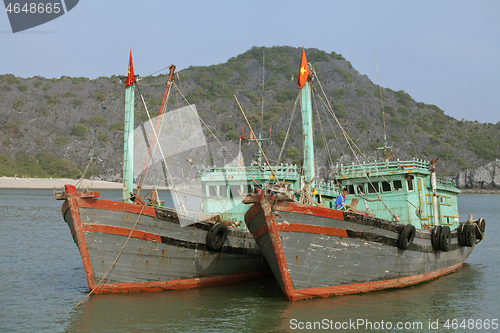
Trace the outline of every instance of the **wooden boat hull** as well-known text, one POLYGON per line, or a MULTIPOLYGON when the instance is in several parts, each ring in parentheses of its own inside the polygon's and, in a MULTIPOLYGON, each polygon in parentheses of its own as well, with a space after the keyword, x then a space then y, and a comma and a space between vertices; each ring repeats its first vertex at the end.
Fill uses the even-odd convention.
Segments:
POLYGON ((404 287, 433 279, 459 269, 474 247, 463 247, 458 244, 456 231, 451 233, 451 245, 448 252, 434 251, 431 242, 431 232, 427 231, 417 230, 413 242, 407 250, 400 249, 397 244, 403 225, 363 215, 325 208, 289 202, 277 202, 272 212, 271 205, 265 199, 254 204, 246 214, 245 221, 264 254, 275 277, 289 300, 296 300, 317 297, 351 294, 391 288, 404 287))
POLYGON ((227 284, 259 277, 270 274, 269 268, 261 252, 249 231, 229 228, 226 241, 220 251, 212 251, 206 244, 207 234, 213 223, 200 221, 190 226, 181 227, 175 212, 136 204, 99 199, 90 194, 83 194, 75 190, 73 186, 66 186, 65 202, 62 207, 63 216, 80 251, 89 289, 97 293, 104 293, 182 289, 213 285, 227 284), (125 241, 127 243, 120 254, 125 241))

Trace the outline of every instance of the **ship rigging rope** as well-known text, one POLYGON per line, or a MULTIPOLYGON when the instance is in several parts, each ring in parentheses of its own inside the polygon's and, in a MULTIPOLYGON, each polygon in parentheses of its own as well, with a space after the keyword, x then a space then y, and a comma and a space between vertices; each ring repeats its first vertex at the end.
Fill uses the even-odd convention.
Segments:
MULTIPOLYGON (((256 140, 256 142, 268 166, 269 167, 274 179, 279 183, 279 181, 275 172, 275 169, 273 169, 268 160, 266 155, 263 150, 258 140, 256 140)), ((236 96, 237 95, 232 96, 234 97, 246 122, 249 127, 251 132, 255 138, 256 138, 255 134, 250 123, 247 118, 245 113, 240 104, 236 96)))
MULTIPOLYGON (((330 168, 330 172, 332 172, 332 168, 331 170, 333 164, 331 160, 329 147, 323 130, 322 123, 319 113, 318 107, 316 101, 314 100, 316 108, 317 118, 318 116, 318 121, 320 129, 321 137, 322 135, 323 143, 325 144, 325 148, 326 148, 328 164, 330 168)), ((314 99, 314 94, 313 97, 314 99)))
MULTIPOLYGON (((220 141, 217 137, 203 120, 188 101, 183 93, 174 80, 173 85, 182 97, 184 101, 189 108, 196 116, 203 125, 215 139, 224 150, 231 158, 232 160, 236 159, 232 155, 220 141)), ((221 200, 221 203, 223 207, 224 212, 227 214, 227 210, 224 206, 224 205, 221 200)), ((181 192, 180 191, 176 189, 171 189, 177 192, 181 192)))
MULTIPOLYGON (((363 156, 365 160, 367 160, 369 165, 371 165, 374 169, 378 171, 377 167, 371 163, 367 157, 355 143, 352 139, 344 129, 338 120, 330 105, 325 103, 324 100, 318 92, 314 89, 320 99, 330 112, 340 128, 353 154, 357 161, 359 166, 362 168, 363 172, 369 183, 373 185, 368 176, 364 168, 355 151, 352 146, 356 147, 359 153, 363 156)), ((396 189, 395 189, 393 185, 385 176, 381 175, 384 180, 388 182, 392 189, 396 192, 402 197, 410 204, 414 207, 417 208, 408 198, 403 195, 396 189)), ((374 193, 376 193, 379 199, 393 217, 394 219, 399 220, 399 219, 388 207, 380 196, 378 190, 374 193)), ((318 78, 316 77, 318 81, 320 87, 323 92, 326 96, 320 82, 318 78)), ((316 73, 313 71, 314 75, 316 73)))
MULTIPOLYGON (((159 140, 160 139, 154 140, 160 136, 163 126, 164 122, 164 118, 166 114, 166 110, 168 105, 168 99, 170 95, 170 89, 169 89, 164 107, 160 116, 160 128, 158 132, 159 134, 155 133, 150 114, 147 108, 147 106, 141 93, 139 92, 150 123, 153 130, 153 140, 156 141, 157 145, 154 145, 152 155, 154 155, 157 146, 161 152, 162 160, 168 175, 167 176, 169 183, 175 186, 171 175, 162 149, 159 140)), ((189 213, 187 209, 186 204, 188 204, 188 199, 185 192, 184 194, 185 196, 183 201, 180 197, 180 192, 174 187, 169 190, 174 191, 174 196, 180 209, 184 214, 188 215, 189 213)), ((148 171, 152 166, 152 159, 143 171, 145 178, 148 171)), ((183 129, 182 118, 180 114, 180 110, 178 109, 181 126, 181 131, 184 139, 184 133, 183 129)), ((176 85, 174 80, 174 86, 177 88, 175 92, 180 91, 176 85)), ((182 173, 183 185, 185 185, 184 180, 184 175, 182 173)), ((176 92, 176 97, 178 106, 179 106, 178 98, 176 92)), ((191 168, 190 169, 191 176, 192 174, 193 176, 191 168)), ((186 155, 187 159, 190 156, 186 155)), ((184 140, 184 146, 186 143, 184 140)), ((153 173, 153 177, 155 176, 153 173)), ((187 149, 186 152, 187 155, 187 149)))
POLYGON ((151 74, 144 77, 140 77, 135 81, 140 81, 144 79, 145 78, 150 77, 158 73, 167 69, 170 69, 172 65, 170 65, 166 67, 151 74))
MULTIPOLYGON (((94 145, 91 156, 87 165, 79 181, 76 186, 77 189, 81 188, 83 181, 88 170, 92 162, 95 162, 96 150, 101 146, 100 144, 104 138, 103 136, 99 141, 98 145, 94 145)), ((191 109, 215 139, 233 160, 234 158, 232 155, 218 139, 215 135, 192 107, 191 109)), ((154 133, 154 128, 152 122, 147 106, 139 88, 139 84, 136 82, 135 86, 138 91, 149 119, 149 121, 154 133)), ((188 106, 191 106, 175 81, 172 83, 188 106)), ((164 165, 169 175, 166 177, 172 179, 169 172, 165 159, 158 140, 156 140, 161 152, 164 165)), ((121 104, 120 99, 121 101, 125 92, 124 90, 121 95, 116 104, 113 114, 117 112, 118 106, 121 104)), ((151 76, 162 71, 171 67, 172 66, 168 66, 147 76, 146 77, 151 76)), ((141 83, 141 86, 161 84, 165 84, 167 81, 164 82, 147 84, 141 83)), ((179 202, 178 193, 174 193, 177 201, 181 208, 183 203, 179 202)), ((174 188, 169 190, 182 193, 183 192, 174 188)), ((138 81, 142 81, 145 77, 136 79, 138 81)), ((164 107, 164 111, 166 108, 166 104, 168 104, 168 97, 167 102, 164 107)), ((224 211, 227 213, 226 209, 223 207, 224 211)), ((157 137, 155 132, 153 136, 157 137)), ((187 213, 187 210, 184 206, 184 209, 187 213)), ((163 111, 162 116, 166 113, 163 111)), ((153 148, 156 149, 156 144, 153 148)), ((90 187, 92 189, 92 182, 90 187)), ((160 134, 161 127, 159 132, 160 134)), ((256 184, 255 180, 253 180, 256 184)), ((153 152, 154 155, 154 149, 153 152)))
MULTIPOLYGON (((186 141, 185 134, 183 128, 183 124, 182 117, 180 111, 180 107, 178 95, 177 93, 178 91, 176 88, 175 93, 175 95, 177 103, 177 108, 180 122, 181 128, 182 137, 184 145, 184 150, 186 153, 186 160, 189 161, 188 149, 186 145, 186 141)), ((193 173, 192 168, 190 165, 189 170, 192 178, 196 177, 195 176, 193 173)), ((188 118, 191 120, 191 117, 188 118)), ((192 121, 191 124, 192 125, 193 125, 192 121)), ((183 180, 184 182, 184 178, 183 176, 183 180)))
MULTIPOLYGON (((220 141, 217 137, 203 120, 190 104, 185 96, 182 91, 176 83, 174 80, 173 85, 176 89, 176 91, 180 94, 186 105, 190 107, 190 108, 199 120, 212 136, 219 144, 224 150, 231 158, 231 159, 235 160, 236 159, 232 155, 220 141)), ((220 202, 222 204, 224 212, 227 214, 227 210, 224 206, 222 198, 220 202)), ((174 190, 172 191, 177 192, 183 193, 184 192, 182 191, 174 188, 170 190, 174 190)), ((258 185, 260 185, 253 179, 252 178, 252 182, 258 185)), ((272 172, 274 173, 273 169, 269 166, 272 172)), ((199 195, 193 194, 193 195, 197 196, 201 196, 199 195)), ((184 193, 187 194, 185 191, 184 193)), ((149 113, 148 116, 149 118, 149 113)))
POLYGON ((297 107, 300 96, 300 92, 297 96, 292 112, 289 125, 283 142, 282 146, 277 162, 277 164, 279 164, 285 147, 288 139, 288 137, 292 123, 295 110, 296 110, 296 105, 297 107))
MULTIPOLYGON (((185 134, 183 130, 182 117, 180 113, 180 105, 178 96, 177 92, 181 90, 176 87, 175 92, 175 97, 177 104, 177 108, 181 125, 181 130, 183 138, 184 148, 186 155, 186 160, 189 164, 190 159, 188 154, 188 150, 186 145, 185 134)), ((190 165, 189 168, 190 173, 192 178, 194 179, 195 177, 192 170, 192 165, 190 165)), ((184 193, 184 198, 186 202, 186 205, 189 206, 188 198, 186 193, 184 193)), ((181 85, 179 73, 177 72, 176 71, 176 75, 180 85, 181 85)), ((183 184, 185 188, 185 182, 184 173, 182 173, 183 184)), ((187 206, 186 208, 186 213, 189 214, 189 211, 187 211, 187 206)), ((192 121, 190 125, 193 125, 192 121)), ((191 233, 193 236, 192 232, 191 233)))
MULTIPOLYGON (((379 92, 381 104, 382 113, 383 117, 384 138, 384 140, 385 142, 386 134, 386 129, 385 112, 384 108, 383 97, 381 87, 379 74, 377 61, 376 58, 376 53, 374 52, 375 61, 376 65, 377 75, 379 88, 379 92)), ((386 146, 386 142, 385 143, 384 141, 384 146, 386 146)), ((385 151, 385 148, 384 149, 385 151)))
MULTIPOLYGON (((262 98, 261 109, 261 127, 260 132, 262 132, 264 125, 264 101, 265 75, 265 54, 264 52, 265 48, 263 48, 263 68, 262 83, 262 90, 261 94, 262 98)), ((256 136, 255 139, 257 139, 256 136)))
MULTIPOLYGON (((357 150, 368 162, 368 164, 378 171, 377 167, 369 161, 367 157, 355 143, 345 130, 340 123, 333 110, 328 99, 324 99, 322 97, 316 90, 313 86, 313 88, 322 102, 327 108, 337 123, 349 146, 360 167, 361 167, 365 176, 370 184, 372 184, 363 166, 363 165, 359 159, 353 146, 357 148, 357 150)), ((388 182, 393 190, 406 200, 409 204, 416 208, 417 208, 410 200, 394 188, 393 184, 382 175, 382 178, 388 182)), ((377 196, 388 211, 392 215, 394 219, 399 220, 399 219, 388 207, 380 196, 379 192, 376 191, 377 196)), ((326 97, 326 94, 313 67, 311 66, 312 70, 311 71, 316 79, 321 90, 324 96, 326 97)))
POLYGON ((108 275, 118 260, 120 256, 132 235, 132 234, 136 228, 137 225, 145 207, 147 206, 144 203, 139 214, 135 222, 133 227, 130 232, 126 240, 118 254, 108 270, 101 279, 95 287, 77 304, 74 306, 77 307, 86 299, 100 286, 103 281, 108 275))
POLYGON ((335 142, 336 142, 342 155, 345 154, 344 151, 344 150, 340 144, 340 140, 338 138, 334 128, 330 120, 329 114, 326 107, 325 107, 324 103, 317 103, 317 104, 321 105, 322 109, 326 116, 326 118, 330 127, 335 138, 335 142))
MULTIPOLYGON (((155 140, 155 138, 158 138, 158 133, 161 135, 161 131, 163 127, 163 119, 165 116, 166 112, 162 112, 160 120, 160 127, 157 134, 154 128, 151 117, 148 110, 142 94, 138 88, 139 93, 148 117, 153 133, 153 137, 152 139, 157 143, 153 146, 153 150, 151 154, 153 157, 156 150, 156 147, 158 147, 166 170, 168 179, 171 184, 173 184, 173 179, 172 177, 162 149, 159 140, 155 140)), ((179 194, 175 192, 175 189, 173 189, 178 206, 182 212, 186 213, 188 209, 184 206, 184 202, 179 198, 179 194)), ((149 169, 152 165, 152 161, 150 158, 149 164, 143 171, 145 177, 149 169)), ((164 106, 165 111, 168 103, 168 98, 170 94, 170 88, 166 98, 167 102, 164 106)))
POLYGON ((180 95, 181 95, 185 102, 190 108, 204 126, 226 152, 234 161, 235 159, 231 154, 220 141, 208 126, 194 109, 191 105, 187 100, 185 96, 179 88, 174 81, 173 86, 178 90, 180 95))

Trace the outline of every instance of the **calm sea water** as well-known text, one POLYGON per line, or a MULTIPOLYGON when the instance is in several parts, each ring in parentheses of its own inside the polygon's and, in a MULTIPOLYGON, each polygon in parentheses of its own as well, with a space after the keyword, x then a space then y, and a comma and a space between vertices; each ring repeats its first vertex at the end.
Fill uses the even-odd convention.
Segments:
MULTIPOLYGON (((486 239, 478 245, 459 271, 429 282, 406 288, 355 295, 291 302, 287 302, 272 277, 228 286, 166 292, 108 295, 93 295, 79 307, 74 307, 88 291, 79 253, 61 216, 61 201, 53 200, 53 190, 0 189, 0 332, 215 332, 362 331, 370 328, 379 332, 479 332, 479 320, 500 321, 498 306, 500 291, 500 195, 459 195, 460 219, 465 220, 469 214, 486 219, 486 239), (451 328, 444 327, 448 319, 451 328), (457 330, 453 329, 452 323, 458 325, 457 330)), ((101 197, 120 199, 120 191, 101 191, 101 197)))

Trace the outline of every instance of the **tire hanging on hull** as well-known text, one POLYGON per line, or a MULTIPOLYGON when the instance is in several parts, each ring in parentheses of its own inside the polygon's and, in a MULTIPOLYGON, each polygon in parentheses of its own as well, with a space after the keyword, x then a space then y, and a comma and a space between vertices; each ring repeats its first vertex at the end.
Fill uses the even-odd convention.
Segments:
POLYGON ((414 239, 416 232, 416 230, 414 226, 410 224, 406 224, 408 225, 405 225, 399 236, 398 241, 398 247, 403 250, 407 250, 412 243, 414 239))
POLYGON ((449 251, 451 244, 451 232, 449 226, 442 226, 441 229, 439 237, 439 244, 440 250, 445 252, 449 251))
POLYGON ((434 226, 433 230, 432 228, 431 239, 432 247, 436 252, 441 250, 440 244, 440 240, 441 226, 434 226))
POLYGON ((466 246, 468 247, 472 247, 475 245, 476 235, 476 230, 477 226, 474 224, 468 224, 466 225, 465 226, 466 242, 466 246))
POLYGON ((227 226, 222 223, 219 222, 214 225, 208 232, 206 238, 206 243, 209 248, 214 251, 220 251, 227 238, 228 230, 227 226))

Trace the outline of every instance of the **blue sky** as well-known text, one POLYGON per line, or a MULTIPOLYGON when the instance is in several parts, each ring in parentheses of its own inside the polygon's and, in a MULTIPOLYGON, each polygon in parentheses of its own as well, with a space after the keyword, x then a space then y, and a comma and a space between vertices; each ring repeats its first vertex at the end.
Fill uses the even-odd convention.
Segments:
POLYGON ((500 74, 500 1, 492 0, 456 1, 297 1, 293 0, 273 1, 224 1, 220 0, 202 1, 179 0, 175 1, 80 0, 74 9, 59 18, 34 28, 13 34, 5 11, 0 12, 0 74, 11 73, 25 78, 39 75, 47 77, 82 76, 92 78, 126 74, 129 50, 132 46, 135 72, 143 77, 171 64, 181 68, 222 63, 254 46, 274 46, 313 47, 329 52, 341 53, 358 71, 377 83, 377 76, 374 55, 376 51, 381 85, 396 90, 404 90, 417 101, 439 106, 446 114, 458 119, 495 123, 500 122, 500 107, 497 99, 500 74))

